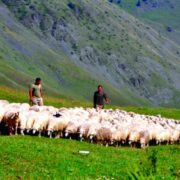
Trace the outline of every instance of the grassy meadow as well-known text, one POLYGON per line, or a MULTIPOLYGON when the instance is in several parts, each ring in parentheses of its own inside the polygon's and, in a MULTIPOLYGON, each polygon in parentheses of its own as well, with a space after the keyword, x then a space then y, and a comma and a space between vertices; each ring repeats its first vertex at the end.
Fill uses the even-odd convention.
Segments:
MULTIPOLYGON (((41 138, 32 136, 23 136, 20 135, 16 136, 0 136, 0 145, 1 149, 0 154, 0 179, 176 179, 180 178, 180 145, 172 145, 152 146, 144 150, 127 147, 106 147, 86 142, 80 142, 75 140, 63 139, 51 139, 44 137, 41 138), (78 152, 81 150, 86 150, 90 151, 90 155, 83 155, 78 152)), ((108 105, 107 108, 118 108, 139 113, 156 115, 160 114, 165 117, 180 119, 180 110, 176 109, 160 108, 130 107, 119 107, 108 105)), ((88 107, 92 107, 92 103, 59 98, 45 97, 45 105, 52 105, 58 107, 73 107, 77 106, 88 107)), ((28 102, 28 97, 27 93, 10 89, 6 87, 0 87, 0 99, 5 99, 11 102, 28 102)))
POLYGON ((0 140, 1 151, 0 152, 1 161, 0 166, 0 175, 1 179, 148 179, 176 179, 180 178, 180 145, 173 145, 150 147, 144 150, 138 149, 134 149, 127 147, 122 147, 118 148, 112 147, 106 147, 85 142, 81 142, 73 140, 61 139, 49 139, 44 137, 40 138, 36 137, 26 136, 2 137, 1 135, 0 140), (83 155, 78 152, 81 150, 86 150, 90 151, 90 155, 83 155))

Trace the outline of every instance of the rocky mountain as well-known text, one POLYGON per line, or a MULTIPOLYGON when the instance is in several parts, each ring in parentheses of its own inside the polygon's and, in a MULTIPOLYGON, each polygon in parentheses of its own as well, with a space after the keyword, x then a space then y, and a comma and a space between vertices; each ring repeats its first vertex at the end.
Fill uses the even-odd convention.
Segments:
POLYGON ((27 82, 35 76, 39 76, 43 77, 47 93, 54 95, 74 98, 91 100, 93 91, 97 85, 102 83, 110 96, 113 104, 126 105, 143 105, 166 106, 180 106, 179 96, 180 92, 180 47, 178 43, 168 38, 152 27, 148 24, 131 15, 115 4, 111 2, 102 0, 65 0, 61 1, 55 0, 2 0, 0 11, 0 24, 1 44, 0 62, 3 66, 1 73, 2 84, 25 89, 27 82))

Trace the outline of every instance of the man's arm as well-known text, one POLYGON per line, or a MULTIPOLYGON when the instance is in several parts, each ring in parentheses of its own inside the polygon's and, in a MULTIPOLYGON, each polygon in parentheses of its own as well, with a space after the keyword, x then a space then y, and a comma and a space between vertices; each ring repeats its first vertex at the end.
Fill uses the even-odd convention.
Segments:
POLYGON ((31 103, 33 98, 31 97, 33 97, 32 92, 33 91, 32 88, 29 88, 29 102, 31 103))
POLYGON ((109 104, 109 100, 106 94, 104 92, 103 98, 104 97, 106 105, 107 104, 109 104))
POLYGON ((94 93, 93 100, 93 107, 96 108, 96 93, 94 93))
POLYGON ((42 98, 43 98, 43 93, 42 89, 40 89, 40 93, 42 98))
POLYGON ((109 100, 108 97, 105 99, 105 103, 108 104, 109 104, 109 100))

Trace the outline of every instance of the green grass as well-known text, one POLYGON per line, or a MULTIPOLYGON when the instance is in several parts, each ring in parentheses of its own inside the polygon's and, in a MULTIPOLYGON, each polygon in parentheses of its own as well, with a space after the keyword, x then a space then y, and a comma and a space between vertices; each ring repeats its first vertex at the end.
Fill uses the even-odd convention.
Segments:
MULTIPOLYGON (((129 147, 106 147, 90 143, 64 139, 51 139, 43 137, 41 138, 29 136, 0 136, 0 148, 1 146, 0 155, 0 179, 99 179, 146 179, 176 179, 180 178, 180 145, 171 145, 153 146, 144 150, 138 149, 133 149, 129 147), (90 155, 84 155, 78 154, 79 150, 86 150, 90 151, 90 155)), ((180 119, 180 110, 176 109, 160 108, 130 107, 119 107, 108 105, 107 108, 118 108, 139 113, 156 115, 157 114, 161 114, 162 116, 180 119)), ((79 101, 71 100, 69 99, 46 97, 45 102, 46 105, 52 105, 58 107, 74 107, 76 106, 91 107, 91 102, 79 101)), ((28 97, 26 92, 13 90, 9 88, 1 87, 0 90, 0 99, 6 99, 12 102, 28 102, 28 97)))
POLYGON ((0 154, 1 159, 0 166, 0 177, 3 179, 14 179, 18 178, 27 179, 60 179, 64 178, 73 179, 94 179, 106 177, 106 178, 125 179, 132 176, 155 177, 169 179, 174 179, 180 177, 180 156, 179 152, 180 148, 178 145, 162 146, 151 147, 145 150, 138 149, 134 149, 127 147, 116 148, 114 147, 104 147, 99 145, 91 144, 84 142, 79 142, 74 140, 41 138, 28 136, 22 137, 23 136, 6 137, 0 136, 0 145, 1 149, 0 154), (86 150, 90 151, 90 155, 84 155, 78 154, 79 150, 86 150), (153 157, 156 161, 152 164, 153 157), (137 174, 139 170, 141 174, 137 174))
POLYGON ((161 108, 145 107, 123 107, 121 108, 127 111, 130 111, 135 112, 140 114, 153 115, 162 115, 160 116, 168 118, 179 119, 180 121, 180 109, 170 108, 161 108))

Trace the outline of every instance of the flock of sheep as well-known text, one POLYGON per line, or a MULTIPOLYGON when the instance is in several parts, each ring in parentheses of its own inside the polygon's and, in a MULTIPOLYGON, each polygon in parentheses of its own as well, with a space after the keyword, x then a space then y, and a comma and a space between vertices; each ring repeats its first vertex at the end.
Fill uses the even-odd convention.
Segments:
POLYGON ((141 115, 120 110, 103 110, 97 111, 91 108, 84 109, 82 108, 60 108, 60 109, 50 106, 34 106, 30 107, 29 104, 23 103, 10 103, 5 100, 0 100, 0 134, 7 134, 11 135, 20 133, 21 134, 41 135, 58 138, 62 137, 88 141, 94 143, 99 143, 107 146, 112 145, 116 146, 127 145, 139 147, 143 148, 153 143, 156 144, 169 143, 171 144, 180 142, 180 121, 176 120, 163 118, 160 116, 155 116, 141 115))

